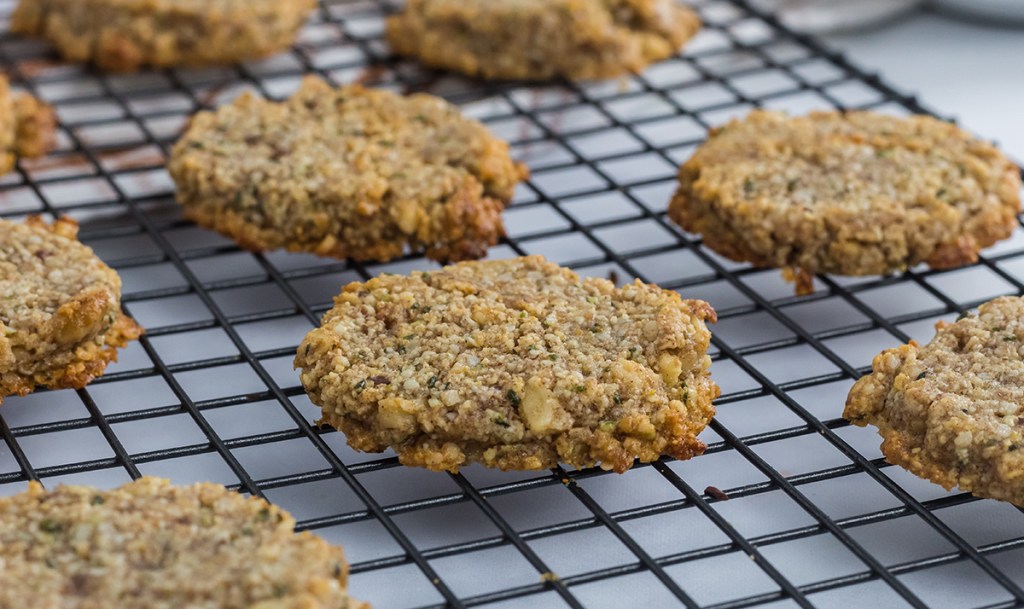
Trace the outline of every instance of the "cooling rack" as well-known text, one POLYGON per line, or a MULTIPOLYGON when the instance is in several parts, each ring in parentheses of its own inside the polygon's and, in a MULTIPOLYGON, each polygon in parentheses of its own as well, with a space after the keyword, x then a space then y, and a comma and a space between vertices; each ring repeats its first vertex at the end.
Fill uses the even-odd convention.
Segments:
POLYGON ((414 607, 1018 607, 1024 604, 1024 516, 1007 504, 944 491, 883 462, 875 432, 851 427, 839 418, 846 392, 880 349, 931 335, 931 326, 999 294, 1024 292, 1024 242, 1019 231, 968 268, 945 272, 917 268, 893 277, 818 277, 813 295, 797 298, 775 270, 761 270, 723 260, 665 219, 676 170, 711 126, 760 106, 798 112, 819 108, 866 108, 901 114, 926 111, 918 102, 744 2, 695 1, 706 27, 685 53, 622 81, 579 85, 484 84, 430 71, 391 57, 382 39, 382 15, 395 7, 366 1, 324 0, 293 50, 268 60, 225 69, 152 71, 130 76, 105 75, 57 61, 41 42, 0 37, 0 62, 15 84, 49 101, 60 116, 59 150, 0 179, 0 216, 68 214, 82 223, 81 235, 124 279, 124 306, 149 332, 86 390, 46 392, 7 400, 0 410, 0 495, 21 491, 28 480, 114 486, 141 475, 161 475, 182 483, 211 479, 276 502, 294 513, 301 526, 344 546, 353 565, 352 589, 380 609, 414 607), (345 282, 436 266, 416 256, 375 266, 280 253, 254 255, 181 219, 163 163, 188 114, 250 89, 271 97, 287 96, 306 73, 404 91, 429 91, 453 101, 504 138, 534 172, 506 214, 509 237, 489 253, 494 258, 539 252, 586 275, 607 276, 620 283, 637 277, 712 303, 720 314, 713 344, 713 374, 723 389, 718 416, 703 436, 710 449, 698 459, 641 465, 621 476, 595 470, 504 473, 472 467, 455 476, 400 467, 392 454, 359 454, 348 449, 341 434, 313 426, 316 414, 290 366, 295 348, 345 282))

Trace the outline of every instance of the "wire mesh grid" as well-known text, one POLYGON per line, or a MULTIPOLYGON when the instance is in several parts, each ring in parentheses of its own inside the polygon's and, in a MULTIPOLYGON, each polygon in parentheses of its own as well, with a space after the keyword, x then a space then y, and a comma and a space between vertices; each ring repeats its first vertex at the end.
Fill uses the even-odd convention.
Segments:
POLYGON ((153 71, 131 76, 103 75, 55 60, 43 43, 0 37, 0 61, 14 83, 53 104, 60 118, 59 151, 0 179, 0 216, 69 214, 82 224, 81 237, 123 276, 125 309, 148 329, 107 374, 82 391, 50 391, 7 400, 0 410, 0 494, 18 493, 29 479, 110 487, 141 475, 221 482, 285 506, 305 528, 347 547, 354 593, 381 607, 452 607, 1016 607, 1024 605, 1024 516, 1009 505, 944 491, 883 462, 874 431, 854 429, 838 418, 847 390, 880 349, 912 338, 929 339, 932 326, 998 294, 1024 292, 1024 240, 1020 231, 966 269, 937 273, 919 267, 897 277, 817 277, 814 295, 797 298, 777 272, 732 263, 711 252, 664 217, 678 166, 702 139, 707 127, 760 106, 800 112, 816 108, 868 108, 897 113, 922 112, 920 104, 742 1, 696 1, 706 27, 684 54, 621 81, 578 85, 484 84, 430 71, 390 56, 381 36, 383 14, 395 7, 366 1, 325 0, 290 53, 229 69, 153 71), (505 214, 509 237, 489 253, 494 258, 538 252, 585 275, 609 276, 621 283, 637 277, 712 303, 720 314, 713 342, 713 374, 723 389, 716 418, 704 435, 707 453, 686 463, 666 459, 617 476, 597 470, 503 473, 470 466, 456 476, 400 467, 392 454, 355 454, 339 434, 312 425, 317 414, 290 367, 295 347, 347 281, 437 266, 417 256, 373 266, 284 253, 252 254, 181 219, 163 163, 190 112, 222 103, 246 88, 277 99, 290 93, 305 74, 444 96, 503 136, 534 173, 505 214))

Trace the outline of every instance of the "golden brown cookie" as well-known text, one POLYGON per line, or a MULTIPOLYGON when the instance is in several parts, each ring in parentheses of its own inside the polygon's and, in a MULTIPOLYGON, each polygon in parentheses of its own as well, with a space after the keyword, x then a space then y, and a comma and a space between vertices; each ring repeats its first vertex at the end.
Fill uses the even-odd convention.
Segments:
POLYGON ((714 414, 712 401, 720 392, 709 376, 709 333, 704 320, 715 321, 714 311, 703 301, 681 299, 678 293, 638 282, 618 288, 605 279, 585 279, 538 256, 510 260, 460 263, 435 272, 383 276, 345 286, 319 328, 307 334, 295 359, 305 390, 323 410, 323 421, 344 432, 352 448, 374 452, 394 448, 403 464, 452 471, 473 462, 503 469, 540 469, 563 463, 577 467, 595 465, 622 473, 638 458, 646 463, 667 454, 682 460, 701 453, 705 446, 696 438, 714 414))
POLYGON ((982 305, 976 315, 967 315, 953 323, 938 322, 936 336, 923 348, 915 343, 884 351, 873 359, 872 371, 852 387, 843 416, 857 426, 876 425, 884 441, 880 446, 888 461, 950 489, 957 486, 978 496, 996 498, 1024 507, 1024 454, 1021 427, 1024 422, 1024 298, 1001 297, 982 305))
POLYGON ((368 605, 349 599, 346 587, 348 567, 342 551, 308 532, 294 533, 295 521, 289 514, 260 499, 247 498, 220 485, 203 484, 179 488, 157 478, 143 478, 107 492, 81 486, 61 486, 49 492, 33 481, 26 492, 0 500, 0 561, 3 584, 0 588, 0 608, 108 607, 122 609, 172 609, 185 607, 227 609, 369 609, 368 605))
POLYGON ((259 251, 280 248, 342 258, 389 260, 411 250, 441 261, 481 257, 504 233, 501 214, 527 169, 510 158, 507 144, 491 135, 480 122, 463 117, 457 107, 425 93, 408 96, 357 86, 334 88, 317 78, 307 78, 293 96, 280 104, 246 95, 215 112, 199 112, 173 150, 169 168, 187 216, 201 225, 225 233, 246 248, 259 251))
POLYGON ((675 54, 699 29, 700 21, 694 12, 673 0, 409 0, 402 13, 388 18, 386 31, 389 44, 396 53, 416 57, 426 65, 491 79, 549 79, 561 77, 579 80, 609 78, 642 71, 649 64, 675 54))
POLYGON ((866 275, 891 273, 924 262, 935 268, 951 268, 976 261, 980 250, 1011 235, 1020 205, 1020 171, 999 151, 951 124, 924 115, 902 118, 867 112, 821 112, 793 118, 773 111, 757 111, 711 131, 709 138, 679 170, 680 187, 670 205, 669 216, 688 231, 702 234, 706 246, 731 259, 768 267, 791 267, 806 289, 810 273, 866 275))
POLYGON ((91 250, 76 239, 78 228, 73 220, 62 218, 50 225, 34 217, 21 224, 0 219, 0 397, 28 394, 38 387, 61 388, 81 388, 102 374, 108 363, 117 359, 117 350, 142 334, 143 330, 120 310, 121 282, 116 272, 103 263, 91 250))
POLYGON ((102 69, 121 72, 134 71, 145 65, 162 67, 220 64, 265 57, 287 48, 316 5, 315 0, 20 0, 11 18, 11 31, 48 39, 65 58, 71 61, 92 62, 102 69))
POLYGON ((13 169, 18 158, 36 158, 42 156, 51 150, 54 144, 55 126, 55 116, 49 107, 30 95, 22 93, 16 94, 11 92, 8 79, 0 74, 0 174, 5 174, 13 169))

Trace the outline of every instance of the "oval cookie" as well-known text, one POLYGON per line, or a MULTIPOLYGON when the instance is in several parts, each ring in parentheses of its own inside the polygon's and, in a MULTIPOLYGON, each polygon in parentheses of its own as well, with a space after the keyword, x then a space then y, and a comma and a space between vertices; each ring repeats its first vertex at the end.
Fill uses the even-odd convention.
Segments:
POLYGON ((957 486, 978 496, 996 498, 1024 507, 1024 441, 1021 431, 1024 420, 1024 301, 1019 297, 1000 297, 981 306, 977 314, 965 316, 953 323, 938 323, 935 337, 923 347, 913 343, 884 351, 873 359, 872 372, 856 382, 850 393, 843 416, 857 426, 876 425, 884 441, 880 447, 888 460, 949 489, 957 486))
POLYGON ((117 350, 142 334, 142 328, 120 311, 121 282, 116 272, 96 257, 92 250, 76 239, 78 228, 73 220, 62 218, 50 225, 34 217, 21 224, 0 219, 0 397, 31 393, 36 387, 63 388, 81 388, 103 372, 109 362, 117 360, 117 350))
POLYGON ((576 467, 595 465, 623 473, 635 460, 652 461, 665 454, 684 460, 704 450, 697 436, 713 415, 712 399, 719 393, 709 374, 707 320, 715 321, 714 311, 703 301, 683 300, 677 293, 638 282, 618 288, 605 279, 585 279, 538 256, 510 260, 462 263, 433 272, 401 276, 388 275, 345 286, 319 328, 309 333, 299 348, 296 360, 304 387, 323 412, 323 421, 343 431, 352 447, 368 452, 394 448, 403 464, 453 471, 473 461, 504 469, 540 469, 563 463, 576 467))
POLYGON ((895 117, 867 112, 823 112, 790 118, 779 112, 756 111, 711 132, 708 139, 680 169, 678 190, 670 205, 669 216, 688 231, 702 234, 706 246, 732 259, 769 267, 791 267, 803 278, 800 291, 807 291, 810 274, 872 275, 899 271, 923 262, 935 268, 951 268, 976 261, 979 250, 1011 235, 1020 205, 1020 177, 1018 169, 999 151, 953 125, 927 116, 895 117))
POLYGON ((457 107, 426 93, 406 96, 356 85, 334 89, 319 79, 307 78, 293 96, 280 104, 246 95, 215 112, 200 112, 174 148, 169 167, 187 216, 201 225, 223 232, 250 250, 284 249, 359 260, 389 260, 412 250, 443 261, 481 257, 504 233, 501 214, 527 169, 511 160, 506 143, 492 136, 480 122, 463 117, 457 107))
POLYGON ((33 481, 27 492, 0 500, 0 556, 4 585, 0 587, 0 607, 116 607, 120 609, 145 609, 179 607, 204 607, 224 609, 370 609, 349 598, 346 588, 348 567, 341 550, 308 532, 294 533, 295 521, 289 514, 260 499, 248 498, 213 483, 178 488, 161 479, 143 478, 114 490, 103 491, 81 486, 61 486, 49 492, 33 481))

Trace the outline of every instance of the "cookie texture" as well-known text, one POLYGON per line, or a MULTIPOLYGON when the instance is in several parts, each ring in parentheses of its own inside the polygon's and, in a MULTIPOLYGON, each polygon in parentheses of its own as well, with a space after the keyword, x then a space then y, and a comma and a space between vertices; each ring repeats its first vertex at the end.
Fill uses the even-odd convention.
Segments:
POLYGON ((283 50, 293 42, 299 29, 316 6, 316 0, 20 0, 11 18, 11 30, 17 33, 46 38, 68 61, 91 62, 101 69, 118 72, 132 72, 144 66, 164 67, 220 64, 265 57, 283 50))
POLYGON ((500 215, 527 169, 510 158, 507 144, 491 135, 481 123, 463 117, 456 106, 424 93, 405 97, 388 91, 367 89, 357 85, 335 88, 316 78, 307 78, 293 96, 281 104, 246 95, 215 112, 200 112, 175 147, 168 166, 187 216, 201 225, 220 231, 250 250, 284 249, 359 260, 389 260, 411 250, 441 261, 478 258, 505 233, 500 215))
POLYGON ((549 79, 560 77, 579 80, 608 78, 638 72, 650 64, 675 54, 699 29, 700 21, 694 12, 673 0, 408 0, 404 11, 387 19, 386 32, 390 46, 398 54, 416 57, 426 65, 458 71, 472 76, 493 79, 549 79))
POLYGON ((1024 507, 1024 455, 1021 426, 1024 421, 1024 301, 1019 297, 1000 297, 981 306, 977 314, 965 316, 953 323, 939 322, 934 339, 923 347, 913 343, 884 351, 873 359, 872 373, 858 380, 851 390, 843 416, 857 426, 876 425, 883 439, 881 448, 887 460, 948 489, 957 486, 978 496, 1001 499, 1024 507))
POLYGON ((618 288, 605 279, 585 279, 538 256, 510 260, 460 263, 437 271, 403 276, 389 275, 345 286, 319 328, 309 333, 300 346, 295 362, 306 390, 323 412, 322 421, 344 432, 351 447, 372 452, 393 448, 403 464, 452 471, 472 462, 503 469, 540 469, 563 463, 579 468, 594 465, 623 473, 638 458, 646 463, 667 454, 683 460, 704 451, 697 436, 715 413, 711 402, 720 392, 709 376, 709 333, 704 320, 715 321, 714 311, 703 301, 683 300, 677 293, 638 282, 618 288))
POLYGON ((680 169, 678 190, 670 205, 669 216, 688 231, 702 234, 708 247, 734 260, 770 267, 789 267, 806 281, 813 272, 852 275, 887 274, 924 262, 934 268, 952 268, 976 261, 979 250, 1011 235, 1020 205, 1020 177, 1018 169, 999 151, 953 125, 927 116, 894 117, 867 112, 822 112, 794 118, 774 111, 757 111, 711 131, 708 139, 680 169))
POLYGON ((42 156, 51 150, 54 144, 55 124, 55 117, 50 107, 28 94, 11 92, 8 79, 0 74, 0 175, 13 170, 18 158, 36 158, 42 156))
POLYGON ((108 363, 117 359, 117 349, 142 335, 142 329, 119 309, 121 282, 116 272, 99 260, 91 249, 77 241, 77 223, 64 217, 51 224, 34 217, 21 224, 0 219, 0 377, 0 397, 28 394, 38 387, 61 388, 81 388, 102 374, 108 363))
POLYGON ((26 492, 0 500, 0 570, 4 584, 0 589, 0 608, 87 608, 114 607, 126 609, 370 609, 367 605, 349 599, 346 587, 348 568, 342 551, 308 532, 294 533, 295 521, 289 514, 260 499, 248 498, 213 483, 178 488, 163 479, 143 478, 107 492, 84 486, 61 486, 49 492, 33 481, 26 492))

